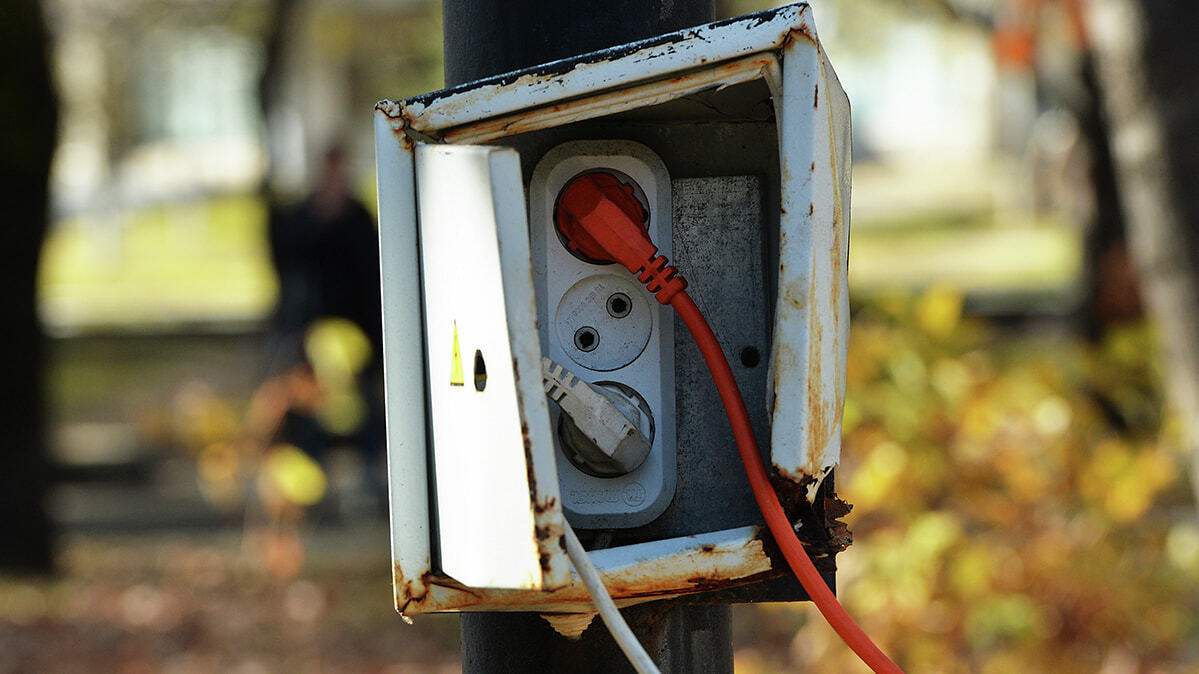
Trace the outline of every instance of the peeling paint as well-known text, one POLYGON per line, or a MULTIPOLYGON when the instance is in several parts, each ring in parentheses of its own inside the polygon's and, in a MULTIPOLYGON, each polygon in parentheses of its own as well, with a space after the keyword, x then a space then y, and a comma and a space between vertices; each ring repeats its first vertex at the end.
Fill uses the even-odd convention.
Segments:
MULTIPOLYGON (((817 567, 822 571, 835 571, 834 556, 852 543, 852 536, 842 518, 850 512, 851 507, 836 495, 831 473, 817 476, 804 476, 798 480, 775 474, 771 479, 772 485, 789 519, 795 526, 798 536, 817 567)), ((777 550, 772 544, 767 546, 768 553, 773 554, 777 550)))
POLYGON ((402 115, 402 107, 400 103, 388 100, 382 100, 376 104, 375 109, 391 119, 399 119, 402 115))
POLYGON ((548 128, 613 114, 631 109, 645 107, 691 95, 707 89, 750 81, 762 77, 763 70, 775 63, 774 57, 767 55, 737 60, 720 66, 596 95, 534 108, 441 131, 441 140, 455 143, 486 142, 507 136, 548 128))
MULTIPOLYGON (((589 553, 613 599, 621 607, 650 600, 735 587, 782 575, 788 566, 775 564, 767 550, 769 537, 760 527, 744 527, 721 532, 594 551, 589 553)), ((397 604, 405 615, 444 611, 479 610, 511 610, 568 613, 593 610, 590 597, 577 574, 573 571, 568 585, 550 592, 527 590, 501 590, 469 588, 449 578, 430 573, 421 579, 422 592, 417 592, 417 585, 405 582, 397 568, 396 575, 397 604)))
POLYGON ((772 355, 775 403, 772 410, 772 465, 777 474, 801 486, 809 501, 815 500, 823 481, 840 459, 840 421, 844 403, 844 362, 839 356, 848 334, 841 308, 845 295, 844 237, 838 179, 840 158, 831 149, 836 125, 848 123, 848 118, 835 115, 828 99, 841 91, 813 32, 803 33, 811 41, 789 40, 783 51, 783 96, 775 98, 780 124, 783 194, 780 224, 779 293, 775 311, 776 323, 772 355), (788 214, 807 203, 802 216, 788 214), (792 173, 800 165, 806 170, 801 178, 792 173))
POLYGON ((710 63, 733 60, 756 53, 773 52, 783 48, 797 37, 812 41, 807 19, 809 8, 802 3, 657 37, 488 78, 408 99, 400 103, 411 128, 434 136, 436 131, 549 105, 553 102, 594 94, 617 85, 626 87, 635 82, 669 78, 710 63))

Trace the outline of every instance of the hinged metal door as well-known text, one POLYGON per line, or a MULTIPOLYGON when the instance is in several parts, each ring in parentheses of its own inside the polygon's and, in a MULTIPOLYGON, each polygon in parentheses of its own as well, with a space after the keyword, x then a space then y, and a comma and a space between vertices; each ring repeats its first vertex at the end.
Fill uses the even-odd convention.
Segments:
POLYGON ((441 571, 463 584, 479 588, 554 589, 569 581, 569 570, 561 544, 562 518, 547 403, 543 394, 525 201, 517 152, 488 146, 417 145, 415 159, 426 348, 426 385, 429 395, 436 527, 441 571))

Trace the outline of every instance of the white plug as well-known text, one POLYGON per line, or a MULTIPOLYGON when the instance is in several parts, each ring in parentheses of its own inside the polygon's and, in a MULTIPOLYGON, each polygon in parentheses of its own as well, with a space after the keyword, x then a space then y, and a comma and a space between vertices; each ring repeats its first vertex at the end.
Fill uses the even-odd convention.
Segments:
POLYGON ((649 453, 652 444, 653 422, 636 393, 617 386, 593 385, 580 379, 566 368, 547 357, 542 357, 543 383, 546 394, 560 406, 565 417, 561 435, 568 456, 581 468, 596 475, 611 476, 626 474, 639 467, 649 453))

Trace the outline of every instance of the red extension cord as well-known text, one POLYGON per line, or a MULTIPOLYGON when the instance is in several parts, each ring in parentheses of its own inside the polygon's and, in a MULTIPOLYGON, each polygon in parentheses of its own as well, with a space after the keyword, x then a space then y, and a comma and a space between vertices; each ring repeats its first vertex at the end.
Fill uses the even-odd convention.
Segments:
POLYGON ((716 385, 732 429, 755 498, 770 531, 792 570, 813 602, 840 637, 875 672, 902 673, 901 669, 880 650, 852 619, 820 576, 798 538, 772 487, 742 398, 727 360, 716 337, 701 312, 685 290, 687 283, 656 249, 646 232, 644 211, 632 195, 632 190, 606 173, 590 173, 574 178, 563 191, 556 208, 555 220, 569 247, 595 260, 617 261, 638 277, 662 304, 668 304, 676 310, 695 340, 716 385))
POLYGON ((820 576, 796 535, 772 488, 751 426, 746 408, 727 360, 713 332, 695 303, 684 290, 675 295, 670 302, 684 322, 698 345, 715 383, 734 433, 739 451, 755 498, 769 528, 789 565, 814 603, 828 622, 849 647, 875 672, 902 672, 900 668, 881 651, 852 619, 820 576))

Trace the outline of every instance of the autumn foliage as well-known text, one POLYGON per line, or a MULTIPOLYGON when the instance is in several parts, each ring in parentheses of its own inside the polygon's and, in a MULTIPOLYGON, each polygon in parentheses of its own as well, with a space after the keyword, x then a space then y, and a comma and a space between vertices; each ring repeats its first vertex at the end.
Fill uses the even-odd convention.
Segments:
MULTIPOLYGON (((962 297, 952 289, 935 287, 918 296, 890 295, 855 311, 850 347, 841 492, 856 507, 849 519, 856 543, 840 557, 839 595, 871 635, 910 672, 1080 672, 1193 671, 1197 664, 1195 607, 1199 601, 1199 533, 1177 421, 1163 414, 1160 362, 1152 329, 1142 324, 1113 330, 1099 344, 1087 345, 1058 326, 1005 328, 961 316, 962 297)), ((738 614, 767 633, 750 635, 738 653, 739 671, 856 671, 853 657, 807 607, 779 605, 738 614)))

